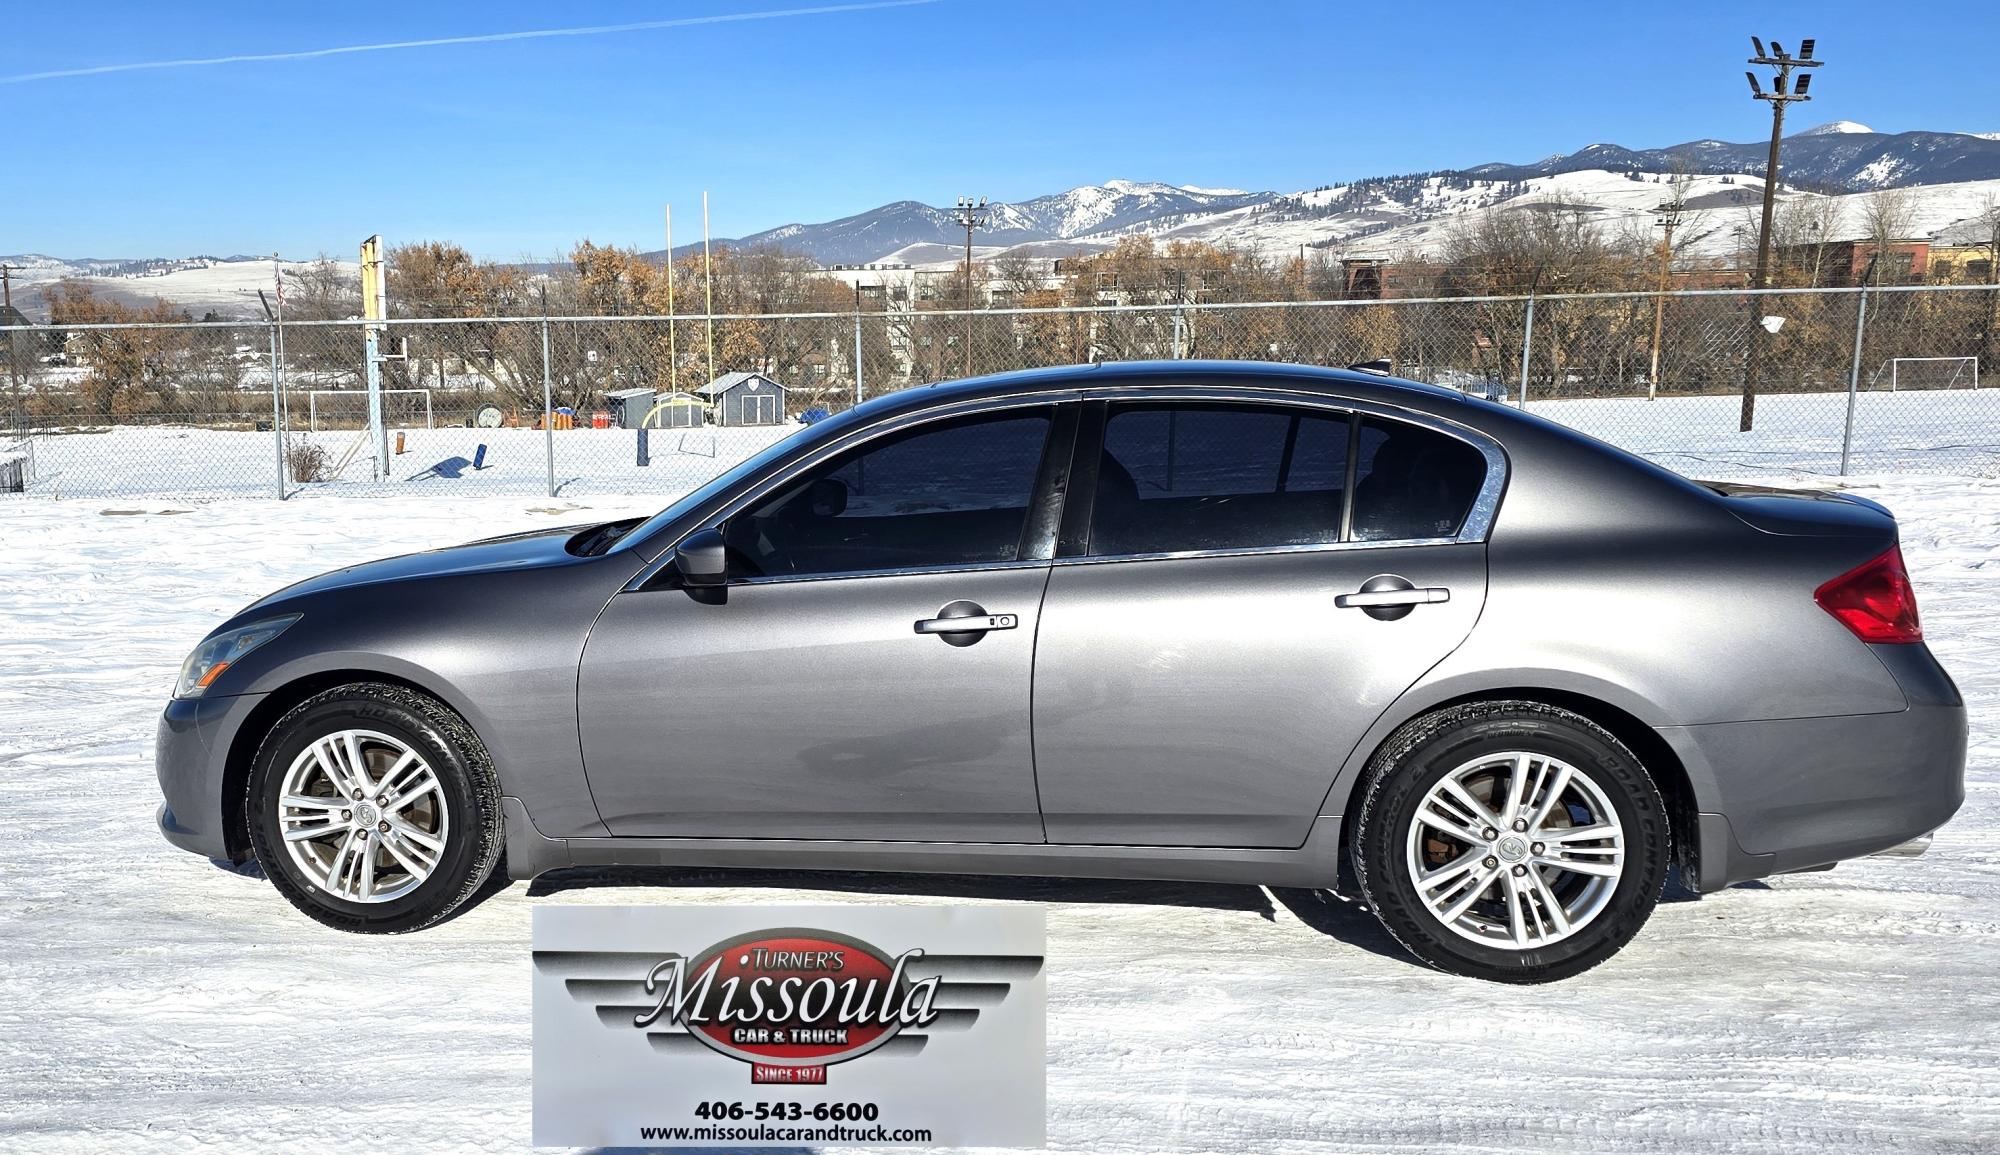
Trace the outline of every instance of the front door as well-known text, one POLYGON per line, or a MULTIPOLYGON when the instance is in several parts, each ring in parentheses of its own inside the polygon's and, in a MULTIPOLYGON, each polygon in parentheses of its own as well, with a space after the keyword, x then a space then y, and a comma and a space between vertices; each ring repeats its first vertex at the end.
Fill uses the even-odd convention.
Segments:
POLYGON ((1035 790, 1029 711, 1034 643, 1053 541, 1039 540, 1029 513, 1052 423, 1051 407, 1039 406, 940 421, 890 434, 770 486, 719 525, 728 543, 733 580, 719 595, 667 585, 617 594, 593 629, 582 659, 578 707, 586 769, 599 810, 612 833, 623 836, 1038 842, 1043 839, 1035 790))
POLYGON ((1036 753, 1045 826, 1051 843, 1232 847, 1296 847, 1304 841, 1338 768, 1379 713, 1468 634, 1486 592, 1484 545, 1455 540, 1485 479, 1485 457, 1466 442, 1418 425, 1307 407, 1198 404, 1113 405, 1108 414, 1087 527, 1055 565, 1043 609, 1035 675, 1036 753))

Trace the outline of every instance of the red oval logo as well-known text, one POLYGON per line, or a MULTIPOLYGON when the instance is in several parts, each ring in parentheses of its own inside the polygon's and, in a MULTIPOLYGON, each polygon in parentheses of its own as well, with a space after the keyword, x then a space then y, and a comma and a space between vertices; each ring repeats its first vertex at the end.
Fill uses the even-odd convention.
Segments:
POLYGON ((685 1028, 711 1049, 747 1062, 797 1066, 817 1066, 849 1060, 876 1048, 907 1026, 927 1024, 937 1016, 931 1005, 939 980, 934 976, 912 982, 905 968, 924 953, 917 949, 892 957, 862 941, 830 931, 791 929, 758 932, 720 943, 691 960, 681 957, 664 960, 648 974, 646 991, 659 1001, 635 1026, 663 1018, 685 1028))

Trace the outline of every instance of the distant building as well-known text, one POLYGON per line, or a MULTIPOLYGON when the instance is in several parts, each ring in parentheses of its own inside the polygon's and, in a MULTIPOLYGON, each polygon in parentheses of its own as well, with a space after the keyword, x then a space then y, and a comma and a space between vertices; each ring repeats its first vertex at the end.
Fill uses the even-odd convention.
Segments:
POLYGON ((1867 281, 1872 284, 1909 284, 1923 281, 1928 276, 1931 245, 1927 239, 1897 240, 1883 248, 1878 267, 1871 273, 1871 262, 1875 261, 1878 247, 1872 240, 1859 239, 1779 246, 1776 252, 1777 268, 1784 273, 1803 277, 1814 287, 1852 287, 1867 281))
POLYGON ((1929 278, 1940 283, 1959 283, 1982 284, 1991 283, 1994 264, 1994 251, 1986 244, 1965 244, 1939 245, 1933 244, 1929 254, 1929 278))
POLYGON ((785 419, 787 388, 761 373, 739 371, 724 374, 695 391, 711 405, 715 424, 722 426, 751 426, 781 424, 785 419))

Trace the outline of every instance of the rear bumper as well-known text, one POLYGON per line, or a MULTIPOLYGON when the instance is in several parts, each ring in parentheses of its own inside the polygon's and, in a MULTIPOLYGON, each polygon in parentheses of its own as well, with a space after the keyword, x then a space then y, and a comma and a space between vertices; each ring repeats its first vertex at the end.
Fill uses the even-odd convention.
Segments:
POLYGON ((264 695, 242 695, 171 700, 158 723, 154 761, 163 799, 156 817, 162 836, 179 848, 215 859, 235 858, 226 829, 223 805, 227 757, 238 729, 264 695))
POLYGON ((1679 755, 1699 799, 1700 875, 1697 888, 1708 892, 1735 882, 1815 867, 1893 849, 1930 834, 1952 817, 1963 802, 1968 719, 1954 687, 1921 645, 1883 658, 1905 690, 1910 708, 1899 712, 1660 728, 1660 733, 1679 755))

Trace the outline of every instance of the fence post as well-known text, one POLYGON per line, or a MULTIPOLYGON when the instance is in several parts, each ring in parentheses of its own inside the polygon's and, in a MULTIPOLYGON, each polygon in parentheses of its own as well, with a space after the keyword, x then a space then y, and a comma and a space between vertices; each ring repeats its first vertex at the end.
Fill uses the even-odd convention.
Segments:
POLYGON ((556 491, 554 457, 552 388, 551 379, 551 345, 549 321, 545 315, 541 321, 542 351, 542 381, 544 389, 544 422, 548 496, 555 497, 556 491))
POLYGON ((1843 477, 1848 474, 1857 403, 1859 376, 1861 372, 1865 338, 1867 293, 1865 285, 1857 297, 1857 315, 1844 429, 1841 450, 1839 473, 1843 477))
POLYGON ((282 402, 282 373, 280 361, 278 327, 274 322, 269 328, 273 417, 272 425, 276 449, 276 498, 281 501, 286 498, 287 470, 285 439, 281 410, 282 402))
POLYGON ((1532 294, 1528 297, 1524 329, 1523 344, 1521 358, 1521 368, 1517 408, 1525 411, 1527 404, 1527 393, 1531 366, 1532 344, 1536 303, 1536 297, 1532 294))
POLYGON ((860 288, 857 280, 855 289, 854 340, 855 405, 859 406, 863 400, 863 322, 861 310, 860 288))
POLYGON ((1173 317, 1173 359, 1184 359, 1184 315, 1183 308, 1177 304, 1173 317))

